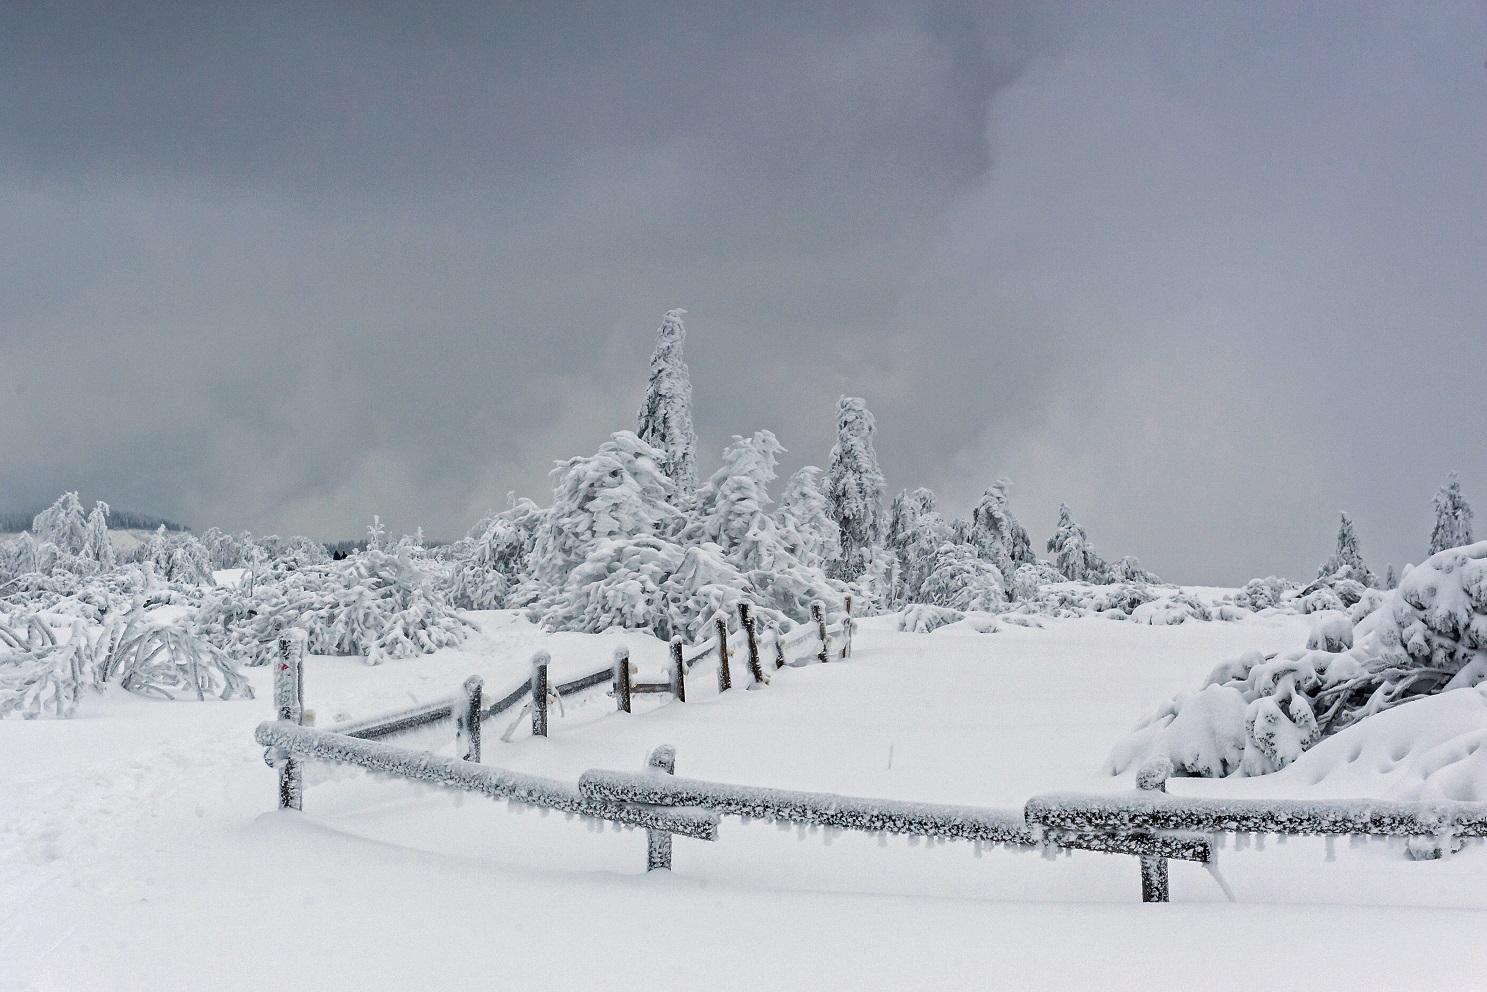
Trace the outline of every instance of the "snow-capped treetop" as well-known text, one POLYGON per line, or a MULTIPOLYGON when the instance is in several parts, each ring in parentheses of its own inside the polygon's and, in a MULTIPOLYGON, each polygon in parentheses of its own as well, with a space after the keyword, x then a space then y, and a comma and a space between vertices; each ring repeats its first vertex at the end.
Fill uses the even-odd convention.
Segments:
POLYGON ((843 396, 838 405, 838 440, 832 449, 825 490, 830 514, 840 529, 842 553, 832 570, 833 576, 849 581, 857 579, 865 571, 871 548, 878 542, 881 532, 882 500, 886 486, 874 448, 875 422, 863 399, 843 396))
POLYGON ((695 533, 688 532, 689 543, 711 542, 717 544, 737 567, 745 571, 758 568, 769 568, 784 550, 779 544, 775 521, 764 509, 771 501, 767 486, 775 479, 779 455, 785 450, 772 432, 763 429, 749 438, 735 435, 733 441, 724 452, 721 466, 698 493, 695 512, 695 533))
POLYGON ((790 476, 786 483, 775 517, 781 541, 792 555, 805 566, 822 568, 841 556, 840 529, 829 515, 827 502, 820 485, 821 470, 815 466, 805 466, 790 476))
POLYGON ((1451 471, 1446 484, 1441 487, 1433 498, 1436 517, 1428 552, 1433 555, 1441 550, 1473 544, 1472 527, 1473 512, 1463 496, 1456 472, 1451 471))
POLYGON ((1053 556, 1053 563, 1068 580, 1100 583, 1108 581, 1108 566, 1090 544, 1083 528, 1073 521, 1070 508, 1061 502, 1057 531, 1048 540, 1046 548, 1053 556))
POLYGON ((555 486, 553 503, 541 525, 533 549, 533 577, 545 586, 560 586, 576 565, 586 559, 591 542, 608 537, 674 533, 682 516, 669 502, 675 487, 659 466, 665 454, 629 431, 620 431, 603 444, 595 455, 574 457, 554 469, 555 486))
POLYGON ((73 555, 81 555, 88 542, 87 518, 76 492, 68 492, 61 495, 54 504, 36 516, 32 523, 32 533, 37 541, 51 543, 61 551, 73 555))
POLYGON ((657 342, 650 361, 650 376, 645 399, 637 415, 637 437, 661 452, 659 468, 673 482, 675 498, 686 501, 695 490, 697 477, 696 438, 692 418, 692 396, 688 370, 682 356, 685 331, 682 316, 687 311, 674 309, 667 312, 657 333, 657 342))
POLYGON ((366 546, 367 550, 380 550, 386 539, 386 527, 380 523, 380 516, 374 514, 372 522, 367 528, 367 537, 366 546))
POLYGON ((1331 581, 1350 580, 1357 582, 1368 588, 1377 588, 1377 579, 1363 560, 1358 540, 1352 520, 1346 512, 1341 512, 1336 551, 1319 568, 1318 579, 1331 581))

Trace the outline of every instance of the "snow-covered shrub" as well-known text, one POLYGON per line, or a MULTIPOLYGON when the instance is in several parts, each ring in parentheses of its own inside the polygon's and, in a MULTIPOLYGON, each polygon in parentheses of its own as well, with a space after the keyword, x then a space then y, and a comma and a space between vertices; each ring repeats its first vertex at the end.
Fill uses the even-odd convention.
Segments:
POLYGON ((8 620, 0 616, 0 718, 14 711, 29 720, 49 712, 56 717, 71 717, 76 713, 82 689, 86 686, 98 687, 100 682, 95 645, 88 637, 82 620, 73 621, 68 637, 60 641, 50 627, 36 613, 8 620))
POLYGON ((51 544, 67 554, 81 555, 88 542, 87 515, 83 509, 76 492, 66 492, 33 519, 31 531, 37 541, 51 544))
POLYGON ((508 594, 526 578, 529 557, 545 512, 529 499, 518 499, 512 494, 509 507, 501 512, 488 514, 453 551, 450 600, 456 608, 476 610, 502 609, 508 607, 508 594))
POLYGON ((908 607, 901 612, 898 619, 898 630, 913 633, 930 633, 941 627, 961 621, 964 617, 963 612, 946 607, 927 604, 915 604, 908 607))
POLYGON ((236 697, 253 698, 252 689, 229 656, 206 640, 178 623, 154 620, 144 611, 135 611, 126 618, 117 634, 106 634, 104 640, 113 642, 98 675, 101 682, 116 680, 123 689, 140 694, 174 699, 177 692, 194 694, 199 701, 211 696, 224 700, 236 697))
POLYGON ((337 562, 265 574, 250 587, 219 590, 210 595, 194 618, 202 631, 220 648, 243 656, 250 665, 263 665, 273 658, 280 632, 291 627, 306 630, 310 652, 325 655, 361 655, 372 665, 385 657, 404 658, 463 643, 468 629, 406 548, 397 555, 370 549, 337 562))
POLYGON ((1065 582, 1064 576, 1049 563, 1040 560, 1036 560, 1018 566, 1013 575, 1009 592, 1015 601, 1036 601, 1042 588, 1051 584, 1065 582))
POLYGON ((784 449, 773 433, 766 430, 757 432, 750 438, 736 436, 724 452, 721 465, 697 494, 695 510, 685 535, 687 543, 716 543, 740 571, 771 567, 775 559, 787 552, 780 538, 776 521, 765 509, 770 502, 767 485, 776 478, 775 466, 784 449))
POLYGON ((1231 602, 1240 607, 1255 612, 1266 609, 1281 607, 1298 589, 1296 584, 1275 576, 1250 579, 1239 591, 1231 597, 1231 602))
POLYGON ((1139 560, 1132 556, 1124 556, 1110 566, 1109 571, 1111 581, 1119 583, 1159 583, 1160 579, 1155 575, 1142 567, 1139 560))
POLYGON ((210 585, 214 584, 211 553, 200 541, 187 532, 169 532, 162 524, 137 551, 134 560, 152 568, 157 575, 171 583, 210 585))
POLYGON ((981 557, 976 548, 968 544, 953 544, 945 543, 936 550, 929 572, 918 591, 917 601, 962 612, 975 611, 993 611, 1003 606, 1006 601, 1002 586, 1002 573, 994 563, 981 557))
POLYGON ((1111 766, 1116 774, 1148 754, 1165 751, 1181 773, 1200 775, 1225 774, 1208 761, 1186 761, 1170 727, 1198 700, 1206 700, 1182 725, 1207 724, 1202 732, 1213 739, 1233 743, 1243 751, 1237 769, 1245 774, 1262 774, 1282 768, 1319 740, 1366 717, 1422 695, 1476 685, 1487 679, 1487 542, 1441 551, 1405 574, 1398 588, 1383 594, 1383 603, 1344 632, 1346 613, 1321 613, 1307 647, 1266 658, 1255 651, 1217 667, 1197 695, 1178 697, 1116 749, 1111 766), (1238 693, 1245 706, 1239 717, 1232 706, 1209 705, 1219 691, 1238 693))

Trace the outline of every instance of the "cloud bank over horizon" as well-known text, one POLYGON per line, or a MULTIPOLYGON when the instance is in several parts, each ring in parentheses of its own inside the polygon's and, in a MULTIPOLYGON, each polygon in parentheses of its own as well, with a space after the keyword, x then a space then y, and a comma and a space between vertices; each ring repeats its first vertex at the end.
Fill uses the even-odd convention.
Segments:
POLYGON ((827 460, 839 394, 864 395, 879 420, 879 450, 891 489, 929 485, 955 513, 1000 475, 1014 479, 1013 507, 1035 536, 1046 536, 1065 500, 1106 555, 1134 554, 1166 579, 1235 583, 1258 574, 1308 575, 1330 548, 1338 509, 1350 510, 1376 567, 1423 558, 1433 490, 1456 468, 1468 496, 1487 508, 1487 405, 1480 400, 1487 359, 1487 67, 1487 11, 1477 2, 1393 12, 1270 4, 1224 9, 925 2, 700 8, 679 4, 525 6, 453 3, 334 10, 316 5, 70 5, 0 13, 0 75, 17 99, 0 108, 0 361, 6 444, 0 510, 29 510, 65 489, 202 526, 352 538, 375 512, 394 529, 456 537, 511 490, 545 501, 551 464, 633 426, 655 329, 665 309, 684 307, 704 473, 732 435, 769 427, 790 450, 783 469, 827 460))

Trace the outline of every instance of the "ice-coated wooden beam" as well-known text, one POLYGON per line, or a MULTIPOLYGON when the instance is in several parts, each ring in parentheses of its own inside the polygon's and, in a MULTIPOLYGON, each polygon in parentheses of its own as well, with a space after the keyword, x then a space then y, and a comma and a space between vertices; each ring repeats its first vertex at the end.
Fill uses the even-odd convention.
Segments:
POLYGON ((589 798, 568 783, 460 760, 303 727, 283 720, 261 723, 254 733, 258 743, 305 759, 350 765, 419 782, 583 815, 702 840, 716 840, 718 815, 706 810, 653 808, 616 801, 589 798))
POLYGON ((1152 791, 1106 795, 1054 794, 1033 797, 1024 807, 1028 824, 1058 831, 1101 832, 1183 831, 1202 834, 1228 832, 1302 834, 1353 834, 1387 836, 1487 836, 1487 804, 1454 802, 1405 802, 1370 799, 1316 800, 1275 799, 1263 800, 1184 797, 1152 791))
POLYGON ((726 814, 864 831, 921 835, 975 841, 1029 845, 1035 843, 1019 811, 853 797, 748 786, 739 786, 650 774, 591 769, 580 776, 578 787, 583 796, 594 801, 633 802, 665 806, 696 806, 726 814))

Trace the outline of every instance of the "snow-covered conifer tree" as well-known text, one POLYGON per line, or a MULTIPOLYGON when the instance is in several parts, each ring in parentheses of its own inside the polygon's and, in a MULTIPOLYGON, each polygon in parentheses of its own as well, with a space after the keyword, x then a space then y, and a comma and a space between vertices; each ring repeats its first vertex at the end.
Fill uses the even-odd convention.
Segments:
POLYGON ((688 543, 711 542, 719 546, 738 569, 745 571, 769 567, 784 551, 778 540, 776 523, 764 508, 769 504, 768 484, 775 479, 778 456, 785 450, 771 431, 763 430, 748 438, 737 436, 724 452, 721 466, 698 493, 694 515, 694 524, 687 532, 688 543))
POLYGON ((969 544, 946 544, 937 548, 915 601, 962 611, 988 611, 997 609, 1005 600, 1000 569, 980 556, 977 548, 969 544))
POLYGON ((386 540, 386 527, 380 523, 380 516, 374 514, 372 522, 367 528, 366 550, 381 550, 382 546, 386 540))
POLYGON ((682 357, 685 329, 682 319, 685 310, 673 309, 665 314, 650 362, 650 377, 644 402, 637 414, 637 437, 660 452, 659 468, 674 484, 674 499, 685 504, 696 488, 697 472, 696 449, 697 440, 692 421, 692 395, 688 369, 682 357))
POLYGON ((1034 561, 1030 540, 1025 530, 1010 512, 1007 496, 1008 479, 1000 479, 985 492, 973 511, 965 541, 974 546, 982 558, 995 564, 1003 576, 1004 585, 1008 584, 1018 565, 1034 561))
POLYGON ((87 543, 87 518, 76 492, 68 492, 60 496, 54 504, 36 516, 32 524, 32 532, 37 541, 50 543, 63 552, 70 555, 82 555, 87 543))
POLYGON ((879 543, 881 531, 882 501, 886 485, 874 450, 875 421, 863 399, 843 396, 838 405, 838 440, 831 453, 825 492, 831 517, 839 526, 842 548, 841 557, 832 565, 832 576, 851 582, 866 572, 873 548, 879 543))
POLYGON ((1073 520, 1069 507, 1061 502, 1059 521, 1055 534, 1049 538, 1046 547, 1047 551, 1053 555, 1053 565, 1070 581, 1097 583, 1108 582, 1109 569, 1106 563, 1095 551, 1089 542, 1084 529, 1073 520))
POLYGON ((681 514, 669 504, 675 487, 661 469, 664 453, 628 431, 617 432, 592 456, 571 458, 554 470, 555 486, 553 504, 545 516, 534 542, 532 576, 542 586, 553 590, 564 585, 571 571, 587 558, 593 544, 602 539, 655 535, 670 538, 681 523, 681 514))
POLYGON ((822 470, 815 466, 805 466, 790 476, 786 483, 775 517, 783 542, 791 554, 805 566, 823 568, 841 555, 840 530, 829 514, 827 502, 821 490, 819 478, 822 470))
POLYGON ((1377 588, 1377 580, 1362 558, 1360 546, 1352 520, 1344 511, 1340 516, 1340 521, 1337 537, 1336 551, 1319 567, 1318 580, 1330 584, 1342 581, 1354 581, 1366 588, 1377 588))
POLYGON ((112 570, 116 563, 116 554, 108 532, 108 504, 99 501, 87 518, 84 543, 81 553, 84 557, 97 561, 101 570, 112 570))
POLYGON ((1429 551, 1432 555, 1443 550, 1473 544, 1472 529, 1473 512, 1463 496, 1457 475, 1453 470, 1449 475, 1446 484, 1441 487, 1433 499, 1436 518, 1430 541, 1429 551))

